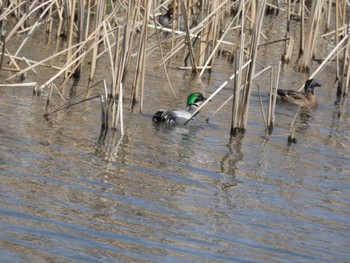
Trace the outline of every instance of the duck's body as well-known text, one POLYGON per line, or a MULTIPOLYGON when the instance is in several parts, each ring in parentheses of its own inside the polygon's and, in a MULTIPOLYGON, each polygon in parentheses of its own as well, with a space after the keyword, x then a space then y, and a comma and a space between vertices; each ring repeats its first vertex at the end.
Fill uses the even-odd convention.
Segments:
POLYGON ((170 28, 172 27, 171 23, 173 16, 173 9, 171 6, 164 15, 159 16, 158 21, 163 27, 170 28))
POLYGON ((200 104, 206 100, 202 94, 200 93, 193 93, 188 96, 187 101, 187 106, 186 110, 160 110, 156 112, 153 116, 153 120, 154 122, 165 123, 168 125, 173 125, 177 124, 182 125, 191 118, 192 114, 199 108, 200 104))
POLYGON ((307 80, 304 86, 304 91, 302 92, 291 90, 278 89, 277 92, 281 100, 285 101, 298 105, 302 107, 315 108, 318 104, 318 100, 314 90, 315 87, 318 87, 322 85, 314 79, 310 79, 308 80, 307 80))

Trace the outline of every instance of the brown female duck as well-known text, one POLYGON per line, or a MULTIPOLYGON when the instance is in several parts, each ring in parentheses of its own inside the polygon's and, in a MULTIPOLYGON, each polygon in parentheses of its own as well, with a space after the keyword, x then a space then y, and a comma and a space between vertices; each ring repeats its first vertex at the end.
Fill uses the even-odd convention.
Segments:
POLYGON ((307 80, 304 86, 304 91, 302 92, 297 91, 293 90, 288 90, 278 89, 277 92, 282 101, 285 101, 301 106, 301 107, 316 108, 318 104, 318 101, 314 90, 316 86, 317 87, 321 86, 321 84, 314 79, 311 79, 307 80))

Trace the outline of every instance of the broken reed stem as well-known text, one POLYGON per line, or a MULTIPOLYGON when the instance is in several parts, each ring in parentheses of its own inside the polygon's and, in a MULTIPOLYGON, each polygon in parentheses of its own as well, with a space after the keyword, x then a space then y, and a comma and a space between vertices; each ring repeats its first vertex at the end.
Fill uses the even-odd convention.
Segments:
MULTIPOLYGON (((237 124, 238 118, 237 118, 239 110, 239 100, 240 88, 240 84, 241 78, 235 77, 234 81, 233 94, 232 112, 231 119, 231 130, 230 132, 231 136, 237 135, 236 134, 237 124)), ((242 52, 237 51, 235 57, 235 72, 238 72, 237 76, 241 76, 241 67, 242 57, 242 52)))

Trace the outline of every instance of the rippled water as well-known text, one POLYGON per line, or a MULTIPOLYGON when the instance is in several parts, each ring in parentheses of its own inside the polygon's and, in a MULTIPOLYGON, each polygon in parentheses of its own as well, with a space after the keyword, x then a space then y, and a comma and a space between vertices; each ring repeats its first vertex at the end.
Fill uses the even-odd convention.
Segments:
MULTIPOLYGON (((232 73, 232 67, 222 58, 217 61, 219 70, 199 82, 191 79, 187 72, 177 72, 171 77, 180 97, 176 102, 167 87, 161 70, 149 72, 146 90, 145 105, 143 114, 126 112, 126 135, 121 139, 119 133, 109 132, 104 142, 99 141, 100 111, 98 102, 92 101, 58 113, 46 120, 43 116, 45 112, 46 94, 33 97, 30 88, 0 88, 0 148, 0 189, 0 262, 284 262, 350 262, 350 104, 334 105, 335 91, 333 87, 334 73, 330 67, 320 78, 326 83, 319 89, 320 105, 317 110, 302 110, 296 122, 297 144, 287 145, 288 130, 297 108, 286 104, 277 104, 276 127, 271 136, 265 136, 257 93, 253 92, 247 134, 230 139, 230 105, 214 116, 210 115, 232 92, 229 86, 213 100, 203 114, 200 126, 170 129, 154 125, 151 120, 152 114, 160 108, 182 107, 188 93, 199 90, 208 96, 232 73)), ((282 84, 288 88, 299 87, 302 81, 300 76, 289 78, 298 74, 289 69, 282 74, 282 84)))

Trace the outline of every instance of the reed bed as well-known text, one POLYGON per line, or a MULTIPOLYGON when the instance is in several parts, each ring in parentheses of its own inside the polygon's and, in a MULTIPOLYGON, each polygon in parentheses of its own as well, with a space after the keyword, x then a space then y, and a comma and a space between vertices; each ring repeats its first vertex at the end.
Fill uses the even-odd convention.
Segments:
POLYGON ((100 99, 102 115, 102 130, 112 127, 123 135, 125 130, 123 118, 124 102, 129 95, 130 109, 134 110, 137 104, 139 113, 143 111, 144 96, 147 79, 148 56, 153 52, 159 52, 159 62, 155 66, 162 65, 172 93, 176 97, 168 72, 170 63, 174 60, 178 61, 180 52, 187 54, 179 70, 191 70, 194 75, 199 78, 216 70, 216 58, 224 51, 229 54, 227 63, 234 63, 234 73, 209 97, 215 97, 226 85, 232 85, 232 96, 218 107, 217 112, 229 101, 232 106, 232 119, 231 134, 244 133, 247 129, 251 91, 261 87, 256 84, 262 78, 271 80, 262 87, 269 94, 268 109, 265 116, 264 101, 260 100, 263 119, 265 129, 271 132, 275 124, 274 112, 276 101, 276 91, 279 86, 281 66, 290 62, 296 63, 301 74, 318 75, 335 58, 337 70, 335 79, 338 83, 337 95, 339 100, 344 100, 349 90, 350 69, 349 62, 349 15, 350 9, 349 2, 344 0, 314 1, 308 6, 305 0, 298 1, 252 0, 237 1, 223 0, 167 0, 163 1, 141 0, 130 1, 52 0, 43 1, 5 0, 0 2, 1 58, 0 64, 1 70, 7 72, 6 82, 12 82, 20 78, 23 82, 28 74, 36 75, 43 68, 49 68, 53 73, 46 82, 34 85, 30 83, 24 86, 35 86, 35 93, 47 89, 48 95, 46 117, 58 111, 92 99, 100 99), (36 60, 26 58, 22 51, 30 41, 36 31, 43 29, 49 34, 55 34, 57 41, 65 42, 60 50, 48 57, 36 60), (71 84, 81 82, 81 76, 89 76, 86 91, 93 89, 100 95, 88 96, 86 92, 68 99, 61 91, 71 84), (282 58, 271 65, 264 65, 259 61, 262 49, 275 45, 284 45, 284 52, 275 56, 282 58), (319 53, 318 44, 325 38, 334 40, 334 47, 324 59, 322 64, 314 73, 310 73, 314 58, 325 53, 319 53), (285 22, 285 36, 280 39, 268 39, 263 32, 274 19, 285 22), (102 57, 111 66, 107 80, 96 79, 96 69, 102 57), (173 10, 170 24, 166 26, 159 25, 158 18, 169 9, 173 10), (8 51, 8 43, 15 43, 14 38, 20 34, 24 37, 18 46, 8 51), (63 104, 56 108, 50 104, 53 96, 59 98, 63 104), (92 81, 105 84, 102 90, 98 85, 90 85, 92 81), (63 57, 65 62, 54 65, 58 60, 63 57))

